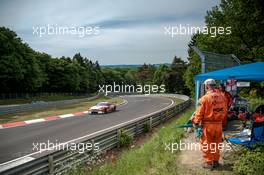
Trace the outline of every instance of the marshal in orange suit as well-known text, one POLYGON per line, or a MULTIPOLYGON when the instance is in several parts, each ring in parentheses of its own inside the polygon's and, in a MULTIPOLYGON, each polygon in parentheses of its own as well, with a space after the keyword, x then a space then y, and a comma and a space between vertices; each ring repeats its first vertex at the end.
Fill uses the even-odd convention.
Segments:
POLYGON ((216 84, 215 80, 211 79, 207 79, 204 83, 207 93, 200 99, 199 104, 200 105, 197 110, 193 119, 193 123, 194 127, 201 126, 202 128, 202 135, 200 140, 201 148, 203 155, 204 160, 203 164, 203 168, 206 168, 211 170, 216 167, 219 166, 220 152, 218 148, 218 144, 222 142, 222 123, 225 117, 227 110, 226 100, 220 93, 216 91, 216 84))

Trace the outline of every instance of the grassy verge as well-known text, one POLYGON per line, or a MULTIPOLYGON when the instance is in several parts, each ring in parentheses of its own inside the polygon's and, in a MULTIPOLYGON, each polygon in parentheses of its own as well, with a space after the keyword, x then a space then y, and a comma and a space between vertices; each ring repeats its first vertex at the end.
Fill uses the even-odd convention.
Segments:
MULTIPOLYGON (((82 96, 66 95, 59 94, 55 94, 53 95, 43 95, 35 97, 20 98, 12 99, 0 99, 0 105, 4 105, 17 104, 31 103, 33 101, 50 101, 67 100, 76 99, 87 98, 87 96, 82 96)), ((95 95, 94 93, 93 95, 95 95)))
POLYGON ((4 123, 11 122, 28 120, 32 119, 36 119, 50 116, 54 116, 64 114, 72 113, 77 112, 86 111, 92 106, 101 101, 108 101, 115 104, 119 104, 123 102, 123 99, 119 97, 113 98, 106 97, 102 97, 97 99, 85 102, 82 102, 78 104, 63 106, 65 107, 60 107, 54 108, 44 109, 27 112, 19 113, 17 114, 0 116, 0 123, 4 123))
POLYGON ((167 174, 165 175, 177 174, 177 161, 176 163, 177 154, 176 152, 172 153, 168 150, 165 150, 165 144, 173 143, 178 142, 182 138, 184 131, 180 129, 175 129, 175 126, 185 123, 189 118, 193 112, 195 108, 190 108, 180 115, 181 118, 175 119, 171 122, 167 124, 156 132, 151 139, 139 147, 134 148, 124 152, 118 159, 116 162, 104 164, 103 166, 94 168, 92 171, 88 171, 87 168, 83 167, 76 168, 69 172, 69 174, 74 175, 82 175, 87 174, 96 175, 107 174, 122 175, 126 175, 159 174, 167 174))
POLYGON ((174 98, 173 99, 176 104, 178 104, 183 102, 185 101, 180 99, 174 98))
POLYGON ((233 172, 233 174, 246 175, 258 175, 263 174, 264 170, 264 146, 262 145, 258 145, 252 150, 250 150, 240 146, 237 146, 236 149, 229 153, 225 155, 225 164, 229 165, 233 172))
POLYGON ((245 175, 258 175, 263 174, 264 170, 264 146, 262 145, 258 145, 254 150, 250 150, 246 149, 239 151, 243 153, 239 155, 241 156, 235 161, 234 166, 234 171, 236 174, 245 175))

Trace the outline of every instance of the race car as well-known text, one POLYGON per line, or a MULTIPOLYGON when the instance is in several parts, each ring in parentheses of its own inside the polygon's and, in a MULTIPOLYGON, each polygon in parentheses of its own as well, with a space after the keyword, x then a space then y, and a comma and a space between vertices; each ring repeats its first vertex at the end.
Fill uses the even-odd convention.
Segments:
POLYGON ((112 104, 108 102, 102 102, 98 103, 96 106, 92 106, 89 110, 89 114, 105 114, 109 112, 113 112, 116 111, 116 105, 112 104))

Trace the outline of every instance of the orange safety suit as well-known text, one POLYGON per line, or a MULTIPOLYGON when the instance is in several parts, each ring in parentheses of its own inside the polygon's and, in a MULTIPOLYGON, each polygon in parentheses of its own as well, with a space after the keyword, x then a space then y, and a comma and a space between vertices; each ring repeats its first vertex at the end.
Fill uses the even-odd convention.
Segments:
POLYGON ((221 92, 221 93, 225 98, 226 103, 227 107, 227 112, 223 120, 223 125, 222 125, 225 129, 227 122, 227 118, 228 110, 230 107, 232 103, 232 96, 229 92, 223 91, 225 92, 221 92))
POLYGON ((264 115, 259 114, 261 113, 256 113, 254 114, 253 115, 253 119, 257 122, 263 122, 264 120, 264 115))
POLYGON ((201 147, 202 153, 203 151, 203 156, 205 163, 210 164, 211 164, 215 161, 219 161, 220 157, 219 147, 218 146, 222 141, 222 122, 227 112, 227 107, 226 102, 223 96, 218 92, 214 90, 206 93, 200 100, 200 105, 198 108, 192 121, 193 121, 194 124, 201 124, 202 128, 202 135, 200 141, 201 147))
POLYGON ((230 92, 225 91, 225 96, 227 99, 228 108, 230 108, 230 106, 231 106, 233 101, 231 93, 228 93, 230 92))

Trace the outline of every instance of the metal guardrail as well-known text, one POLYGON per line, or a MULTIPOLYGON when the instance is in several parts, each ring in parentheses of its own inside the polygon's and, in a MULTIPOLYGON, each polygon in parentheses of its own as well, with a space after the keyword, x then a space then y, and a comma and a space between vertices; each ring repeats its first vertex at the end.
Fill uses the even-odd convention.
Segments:
POLYGON ((0 115, 11 114, 22 112, 30 111, 38 109, 43 109, 53 107, 58 107, 68 105, 76 104, 78 103, 87 101, 95 99, 99 97, 99 95, 97 95, 92 97, 80 99, 65 100, 46 102, 41 102, 28 104, 14 105, 7 106, 3 107, 0 107, 0 115))
POLYGON ((173 98, 178 98, 184 100, 184 102, 170 106, 169 107, 146 116, 137 118, 135 119, 108 129, 101 132, 97 132, 79 140, 79 142, 84 144, 89 143, 99 143, 100 151, 90 150, 80 154, 78 151, 64 150, 59 150, 48 154, 44 156, 12 168, 4 171, 0 173, 2 175, 13 175, 20 174, 27 175, 32 174, 36 175, 43 174, 62 174, 66 172, 71 168, 85 162, 90 161, 95 158, 100 154, 112 149, 118 146, 121 130, 126 132, 129 135, 133 137, 139 134, 144 132, 144 126, 147 122, 151 128, 158 126, 190 106, 191 102, 188 96, 172 94, 166 94, 165 96, 173 98))

